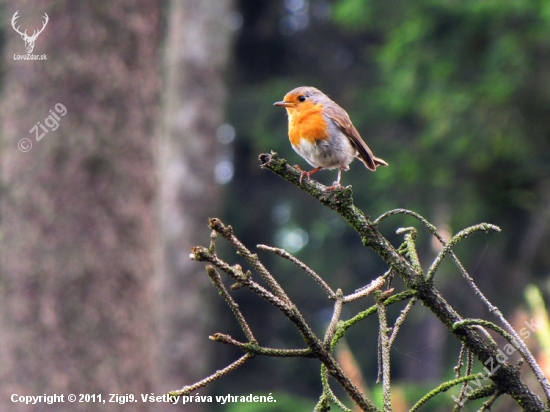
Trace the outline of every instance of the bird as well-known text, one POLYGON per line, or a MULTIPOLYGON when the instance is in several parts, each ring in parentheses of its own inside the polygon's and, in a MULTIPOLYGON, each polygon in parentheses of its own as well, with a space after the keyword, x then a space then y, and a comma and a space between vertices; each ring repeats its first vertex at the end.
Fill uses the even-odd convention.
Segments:
POLYGON ((288 117, 288 136, 293 149, 315 169, 308 171, 304 171, 297 166, 301 172, 299 181, 301 186, 304 176, 309 180, 311 175, 322 169, 333 169, 338 168, 338 176, 336 181, 327 189, 331 190, 342 187, 340 183, 342 170, 349 170, 349 165, 356 156, 369 170, 375 171, 378 165, 388 166, 387 162, 375 156, 361 137, 359 133, 352 123, 348 113, 335 102, 317 88, 309 86, 301 86, 292 90, 285 95, 282 101, 275 102, 274 106, 285 107, 288 117))

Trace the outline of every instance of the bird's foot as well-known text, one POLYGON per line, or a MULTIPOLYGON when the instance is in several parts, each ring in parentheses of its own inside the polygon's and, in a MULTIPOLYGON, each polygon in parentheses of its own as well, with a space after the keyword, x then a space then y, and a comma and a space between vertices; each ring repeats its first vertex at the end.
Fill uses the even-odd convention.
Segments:
POLYGON ((299 184, 302 185, 302 182, 305 175, 309 181, 310 176, 309 172, 305 171, 298 165, 294 165, 294 167, 300 171, 300 173, 299 184))
POLYGON ((309 180, 310 178, 310 173, 306 171, 302 171, 300 175, 299 182, 301 186, 302 184, 302 183, 304 176, 309 180))
POLYGON ((327 187, 326 190, 332 190, 341 189, 345 188, 338 182, 340 181, 335 181, 332 186, 327 187))
POLYGON ((321 167, 318 167, 308 172, 303 170, 297 165, 293 166, 300 171, 300 175, 299 182, 301 186, 304 176, 309 180, 311 175, 322 169, 321 167))

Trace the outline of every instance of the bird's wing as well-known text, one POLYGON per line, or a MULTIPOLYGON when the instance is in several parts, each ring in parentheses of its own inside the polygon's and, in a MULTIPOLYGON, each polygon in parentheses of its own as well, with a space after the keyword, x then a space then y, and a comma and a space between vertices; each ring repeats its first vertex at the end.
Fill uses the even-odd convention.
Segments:
POLYGON ((324 108, 324 112, 328 118, 334 122, 337 126, 350 140, 358 153, 358 157, 365 165, 369 169, 375 171, 378 164, 385 164, 385 162, 381 159, 376 158, 376 160, 380 160, 384 163, 379 162, 375 162, 375 158, 371 150, 363 140, 357 130, 353 125, 346 111, 340 107, 335 105, 326 105, 324 108))

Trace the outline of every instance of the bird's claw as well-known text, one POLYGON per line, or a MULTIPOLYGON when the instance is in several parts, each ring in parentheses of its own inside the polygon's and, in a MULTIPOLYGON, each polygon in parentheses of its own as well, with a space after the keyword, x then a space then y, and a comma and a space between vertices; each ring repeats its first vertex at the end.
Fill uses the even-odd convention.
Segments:
POLYGON ((306 171, 305 171, 298 165, 294 165, 294 166, 300 173, 299 184, 302 185, 302 182, 305 175, 309 181, 310 177, 310 173, 306 171))
POLYGON ((337 181, 335 182, 334 182, 332 186, 326 188, 326 190, 330 190, 343 189, 344 187, 337 181))
POLYGON ((302 185, 302 183, 304 176, 308 178, 307 179, 308 181, 310 178, 310 173, 306 171, 301 171, 299 181, 300 185, 302 185))

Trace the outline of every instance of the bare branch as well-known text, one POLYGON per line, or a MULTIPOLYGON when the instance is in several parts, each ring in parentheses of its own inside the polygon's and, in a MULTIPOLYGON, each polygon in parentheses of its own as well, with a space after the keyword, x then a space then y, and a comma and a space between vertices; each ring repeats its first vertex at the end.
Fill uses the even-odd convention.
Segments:
POLYGON ((377 306, 379 319, 379 343, 382 363, 378 366, 382 372, 382 381, 384 405, 384 412, 391 412, 392 408, 391 406, 390 367, 390 346, 388 338, 389 329, 387 325, 386 308, 384 304, 381 292, 377 291, 375 294, 375 298, 377 306))
POLYGON ((314 409, 314 412, 321 411, 329 411, 330 407, 329 402, 333 402, 337 407, 346 412, 352 412, 351 409, 347 408, 338 398, 334 393, 331 388, 329 382, 329 374, 327 369, 325 365, 321 365, 321 379, 323 388, 323 392, 318 403, 314 409))
POLYGON ((469 375, 443 383, 420 399, 410 410, 409 412, 415 412, 425 403, 430 399, 436 395, 440 393, 445 392, 454 386, 468 381, 480 379, 479 374, 475 374, 473 375, 469 375))
POLYGON ((254 356, 253 354, 247 353, 234 362, 223 369, 217 371, 213 374, 202 380, 192 385, 182 387, 182 389, 171 391, 168 394, 171 396, 176 396, 187 395, 192 392, 200 388, 208 385, 214 381, 222 377, 235 370, 244 364, 254 356))
MULTIPOLYGON (((332 341, 331 347, 334 348, 336 344, 344 335, 348 329, 362 320, 373 314, 377 312, 378 307, 375 305, 361 312, 352 318, 339 324, 334 337, 332 341)), ((414 291, 409 290, 383 299, 384 305, 388 306, 394 303, 411 298, 415 295, 414 291)))
MULTIPOLYGON (((464 400, 466 397, 466 389, 468 386, 468 381, 464 381, 458 396, 458 400, 455 400, 456 403, 453 409, 453 412, 459 412, 463 408, 464 404, 464 400)), ((465 376, 471 375, 473 364, 473 356, 471 352, 466 349, 465 354, 467 357, 467 364, 466 369, 465 376)), ((461 356, 463 353, 461 350, 461 356)))
POLYGON ((394 341, 400 328, 404 321, 409 311, 411 310, 415 303, 417 299, 416 297, 413 297, 408 303, 406 307, 402 310, 400 316, 397 318, 393 328, 391 336, 389 340, 389 347, 393 346, 394 341))
POLYGON ((369 295, 375 291, 381 289, 384 285, 386 281, 385 279, 386 275, 374 279, 374 280, 368 285, 359 289, 354 293, 346 296, 343 299, 343 303, 347 303, 369 295))
MULTIPOLYGON (((434 226, 417 213, 404 209, 395 209, 380 216, 375 222, 377 223, 389 216, 396 214, 406 214, 414 217, 423 223, 430 232, 435 235, 444 247, 444 251, 442 251, 434 263, 434 266, 438 259, 444 257, 443 252, 448 253, 459 269, 460 272, 474 292, 482 301, 486 305, 490 312, 500 320, 506 329, 520 345, 522 355, 529 364, 545 393, 548 404, 550 404, 550 383, 542 371, 527 347, 513 328, 505 318, 498 308, 489 301, 477 286, 472 278, 468 273, 452 250, 452 246, 449 246, 438 232, 434 226)), ((457 242, 462 239, 458 236, 464 237, 477 230, 491 230, 499 232, 501 230, 497 226, 491 225, 488 227, 479 227, 482 225, 478 225, 458 233, 449 243, 453 243, 453 239, 457 242)), ((432 279, 435 273, 435 270, 430 269, 427 278, 432 279)))
POLYGON ((417 236, 417 230, 411 226, 407 228, 401 228, 396 231, 397 234, 405 233, 404 242, 399 249, 399 252, 403 255, 408 257, 413 267, 418 273, 423 274, 422 268, 417 254, 415 241, 417 236))
POLYGON ((480 325, 494 330, 500 334, 514 346, 523 357, 528 364, 547 395, 549 397, 550 390, 550 386, 546 377, 540 368, 540 367, 524 343, 510 325, 506 322, 510 327, 514 333, 512 334, 508 333, 503 329, 491 322, 480 319, 467 319, 457 322, 453 325, 453 329, 471 325, 480 325))
POLYGON ((311 349, 280 349, 263 347, 254 342, 246 343, 239 342, 228 335, 220 333, 217 333, 209 337, 211 340, 222 343, 231 345, 244 351, 255 355, 259 355, 275 357, 302 357, 311 358, 315 357, 311 349))
POLYGON ((500 228, 494 225, 486 223, 482 223, 477 225, 472 226, 461 231, 454 236, 450 240, 439 254, 431 266, 426 276, 427 280, 431 280, 433 277, 439 265, 445 256, 449 254, 457 243, 465 238, 471 234, 481 230, 486 232, 491 231, 500 232, 501 230, 500 228))
POLYGON ((259 260, 257 255, 252 253, 235 237, 231 226, 225 226, 218 218, 213 218, 209 220, 209 226, 223 237, 237 250, 238 254, 242 256, 251 264, 254 269, 266 282, 270 287, 276 296, 288 304, 290 300, 282 288, 269 272, 259 260))
MULTIPOLYGON (((249 273, 244 274, 240 265, 230 265, 211 252, 209 248, 197 247, 192 248, 191 259, 209 262, 236 280, 239 285, 249 288, 253 292, 280 310, 295 326, 301 334, 311 353, 325 365, 329 374, 335 378, 362 410, 367 411, 378 411, 375 405, 359 390, 342 370, 330 352, 313 332, 297 308, 288 298, 286 294, 256 256, 251 254, 248 250, 233 234, 231 228, 226 226, 218 219, 210 219, 210 226, 220 234, 234 246, 239 254, 249 261, 256 271, 261 271, 265 280, 270 279, 273 293, 267 290, 252 280, 249 273), (278 295, 274 294, 278 287, 278 295)), ((238 346, 239 343, 224 335, 218 334, 211 338, 238 346)), ((262 348, 252 343, 243 345, 244 350, 259 350, 262 348)), ((213 380, 204 380, 204 386, 213 380)))
POLYGON ((333 315, 330 323, 327 328, 325 336, 323 342, 323 344, 327 350, 330 350, 330 345, 335 333, 336 328, 341 315, 342 307, 344 302, 343 299, 343 293, 339 288, 336 293, 336 301, 334 307, 333 315))
POLYGON ((206 270, 214 285, 218 290, 220 294, 228 304, 230 308, 240 325, 248 340, 253 343, 258 343, 254 336, 251 329, 239 308, 239 306, 230 295, 221 280, 221 276, 218 273, 213 266, 207 265, 206 270))
POLYGON ((479 410, 478 412, 482 412, 490 410, 493 404, 498 398, 501 394, 500 392, 497 392, 492 395, 492 397, 486 402, 485 402, 479 410))
POLYGON ((291 261, 312 277, 335 303, 332 318, 322 341, 314 334, 296 306, 264 265, 234 236, 231 226, 226 226, 218 219, 209 219, 213 231, 209 248, 195 247, 192 251, 192 259, 212 263, 206 269, 212 281, 235 315, 249 342, 240 342, 227 335, 219 333, 210 336, 213 340, 231 345, 245 352, 245 356, 226 368, 195 384, 172 393, 183 394, 209 383, 245 362, 254 355, 285 357, 315 357, 321 362, 321 378, 323 390, 315 411, 329 411, 331 402, 344 410, 349 410, 333 393, 328 381, 329 376, 333 376, 356 404, 364 411, 379 411, 376 407, 347 376, 333 357, 332 350, 349 328, 378 311, 379 325, 380 369, 382 378, 384 411, 391 411, 390 382, 390 350, 400 328, 416 300, 432 311, 463 345, 456 369, 457 379, 441 385, 426 395, 413 407, 413 411, 438 393, 444 392, 454 385, 464 383, 454 410, 460 410, 465 399, 490 398, 481 409, 486 410, 500 394, 508 393, 526 412, 547 410, 541 400, 520 380, 519 367, 503 362, 489 373, 472 375, 474 354, 485 366, 498 352, 498 347, 484 327, 494 329, 511 342, 529 364, 550 401, 550 385, 523 342, 498 310, 481 293, 452 250, 457 243, 475 231, 500 231, 498 227, 485 223, 468 228, 455 235, 449 242, 445 242, 435 228, 420 215, 404 209, 397 209, 381 216, 373 222, 354 206, 351 187, 329 190, 311 179, 300 183, 300 171, 290 166, 275 153, 261 155, 262 166, 290 181, 342 216, 359 234, 364 245, 373 249, 390 266, 385 275, 374 280, 367 286, 346 297, 339 288, 335 293, 322 278, 306 265, 284 250, 258 244, 260 250, 268 250, 291 261), (307 347, 303 349, 273 349, 259 346, 237 304, 229 294, 214 266, 236 280, 236 287, 245 287, 280 310, 294 325, 301 334, 307 347), (446 254, 451 257, 476 294, 504 324, 504 329, 488 321, 462 318, 434 287, 433 278, 446 254), (389 216, 400 213, 410 215, 418 219, 437 237, 444 247, 424 276, 416 250, 416 228, 405 228, 397 231, 406 235, 404 242, 397 251, 378 230, 377 224, 389 216), (245 274, 239 265, 230 265, 216 255, 215 240, 218 234, 225 238, 266 282, 270 291, 253 281, 248 270, 245 274), (376 304, 346 321, 340 321, 343 304, 365 296, 374 291, 376 304), (407 299, 411 299, 396 320, 391 335, 388 326, 386 306, 407 299), (380 291, 390 274, 398 274, 409 290, 390 296, 393 290, 380 291), (483 379, 491 379, 491 383, 468 393, 466 382, 479 378, 483 379), (465 355, 467 357, 466 376, 460 377, 465 355))
POLYGON ((335 299, 336 297, 335 293, 330 287, 319 275, 298 259, 283 249, 268 246, 266 245, 261 244, 257 245, 258 249, 263 250, 270 251, 290 261, 300 268, 317 282, 327 293, 330 299, 335 299))

